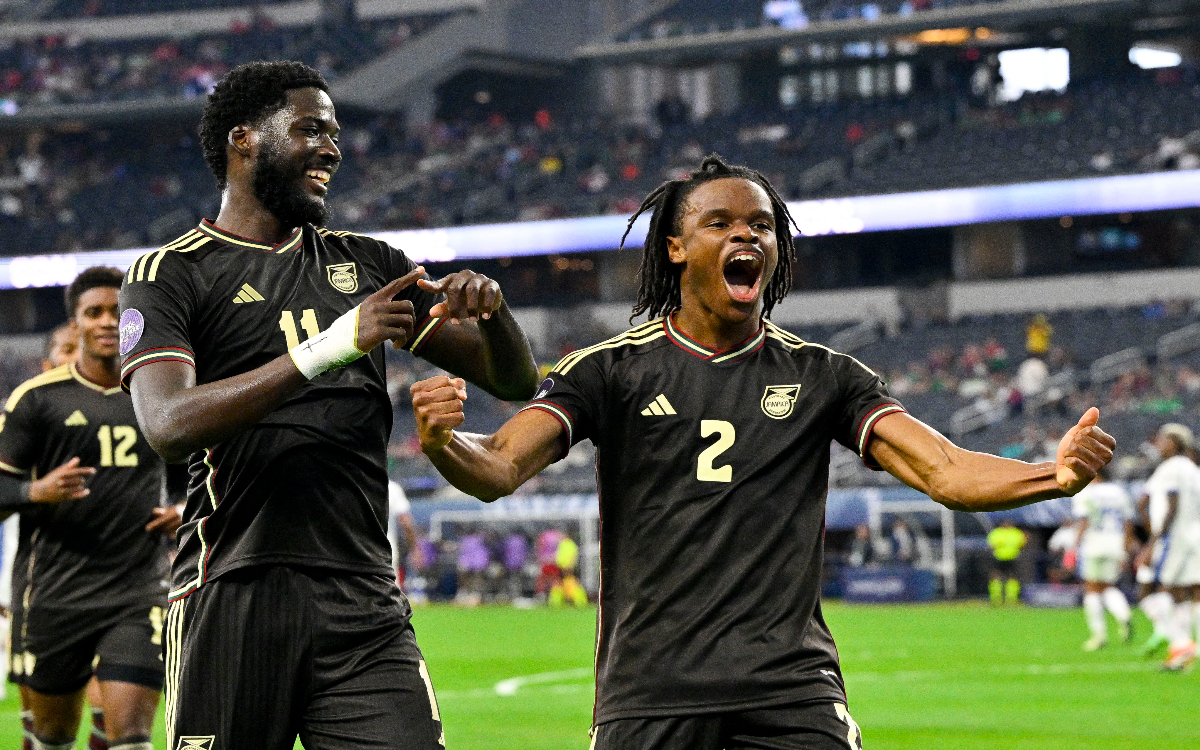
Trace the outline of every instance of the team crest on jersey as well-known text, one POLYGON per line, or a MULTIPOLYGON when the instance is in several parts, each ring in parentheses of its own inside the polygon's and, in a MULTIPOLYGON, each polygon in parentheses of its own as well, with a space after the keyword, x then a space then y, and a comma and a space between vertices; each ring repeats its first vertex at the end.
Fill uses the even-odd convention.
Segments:
POLYGON ((801 387, 800 383, 791 385, 775 385, 766 387, 761 403, 762 412, 773 419, 783 419, 791 415, 801 387))
POLYGON ((178 738, 176 750, 214 750, 215 746, 215 736, 182 736, 178 738))
POLYGON ((350 263, 335 264, 327 266, 328 279, 333 287, 338 290, 345 293, 352 293, 358 290, 358 285, 356 264, 352 262, 350 263))
POLYGON ((547 395, 553 388, 555 384, 552 378, 546 378, 542 383, 533 399, 534 400, 540 399, 547 395))

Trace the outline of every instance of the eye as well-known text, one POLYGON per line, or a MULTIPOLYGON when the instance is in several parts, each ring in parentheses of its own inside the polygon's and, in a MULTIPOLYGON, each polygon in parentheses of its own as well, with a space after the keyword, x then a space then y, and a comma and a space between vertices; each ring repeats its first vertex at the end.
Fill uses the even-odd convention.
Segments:
POLYGON ((755 228, 762 231, 773 231, 773 227, 771 225, 764 222, 759 223, 755 224, 755 228))
POLYGON ((719 229, 727 227, 728 225, 726 222, 719 220, 708 223, 708 227, 713 228, 719 229))

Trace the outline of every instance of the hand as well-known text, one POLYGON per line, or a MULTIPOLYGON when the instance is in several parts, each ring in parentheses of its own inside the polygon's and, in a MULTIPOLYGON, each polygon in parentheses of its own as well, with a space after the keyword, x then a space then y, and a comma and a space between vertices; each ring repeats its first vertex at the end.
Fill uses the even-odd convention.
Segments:
POLYGON ((418 286, 427 292, 446 295, 446 300, 433 306, 429 314, 434 317, 447 318, 452 322, 467 320, 474 322, 488 319, 502 306, 503 296, 497 282, 481 274, 468 270, 463 270, 435 282, 423 279, 418 281, 418 286))
POLYGON ((74 457, 64 464, 54 469, 41 478, 32 482, 29 491, 30 501, 37 503, 55 503, 86 498, 91 492, 86 486, 86 481, 96 474, 96 469, 92 467, 80 467, 80 458, 74 457))
POLYGON ((1067 432, 1060 442, 1056 458, 1056 481, 1065 494, 1074 495, 1089 483, 1096 475, 1098 471, 1111 461, 1116 444, 1116 440, 1097 426, 1099 415, 1099 410, 1092 406, 1081 418, 1078 423, 1067 432))
POLYGON ((370 296, 360 304, 357 335, 355 344, 362 352, 369 352, 385 340, 391 340, 396 349, 403 347, 413 336, 415 312, 411 301, 393 299, 396 295, 419 279, 424 273, 423 267, 418 266, 406 275, 394 280, 370 296))
POLYGON ((451 441, 453 428, 464 423, 463 403, 467 398, 464 379, 438 376, 430 379, 414 383, 410 389, 413 399, 413 407, 416 418, 421 449, 427 454, 441 450, 451 441))
POLYGON ((154 517, 145 527, 146 532, 159 532, 171 538, 175 538, 177 531, 182 524, 181 506, 177 505, 158 507, 151 509, 154 517))

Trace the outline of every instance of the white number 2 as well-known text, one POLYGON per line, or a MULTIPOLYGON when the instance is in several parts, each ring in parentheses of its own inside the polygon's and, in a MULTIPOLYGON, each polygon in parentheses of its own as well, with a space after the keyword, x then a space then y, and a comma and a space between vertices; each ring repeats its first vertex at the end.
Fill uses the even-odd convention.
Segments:
POLYGON ((734 425, 727 421, 721 420, 702 420, 700 430, 702 439, 715 433, 719 434, 718 440, 699 454, 697 469, 697 477, 698 481, 727 482, 732 481, 732 466, 728 464, 714 468, 713 461, 734 444, 736 437, 734 425))

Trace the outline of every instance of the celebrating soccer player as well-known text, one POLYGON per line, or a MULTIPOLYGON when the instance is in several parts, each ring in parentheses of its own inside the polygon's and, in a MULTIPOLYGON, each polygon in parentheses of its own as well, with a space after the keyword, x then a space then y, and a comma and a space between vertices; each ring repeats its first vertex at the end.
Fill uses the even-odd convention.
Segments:
POLYGON ((790 288, 793 247, 787 207, 761 174, 708 157, 690 177, 665 183, 649 195, 637 213, 651 211, 635 314, 648 313, 652 320, 603 343, 571 353, 555 366, 533 401, 491 436, 455 432, 463 420, 463 382, 439 376, 411 387, 422 448, 449 482, 484 501, 507 495, 585 438, 596 444, 601 518, 601 582, 593 748, 601 750, 717 750, 728 747, 829 748, 861 747, 859 731, 848 711, 837 654, 819 604, 830 440, 838 441, 949 508, 974 511, 1010 508, 1080 491, 1111 458, 1115 442, 1096 426, 1098 411, 1090 409, 1062 440, 1055 463, 1034 465, 963 450, 905 412, 874 373, 851 357, 805 342, 765 321, 790 288))
POLYGON ((222 192, 220 215, 131 265, 122 292, 121 345, 126 383, 149 443, 170 461, 190 460, 192 477, 167 619, 167 730, 170 746, 240 750, 290 750, 297 735, 309 750, 365 747, 430 750, 444 746, 433 688, 409 621, 411 611, 397 585, 387 533, 388 494, 385 452, 392 421, 381 343, 389 341, 477 384, 502 399, 528 399, 538 378, 528 343, 506 307, 496 281, 466 270, 434 282, 403 253, 369 237, 321 229, 330 212, 324 197, 341 160, 335 111, 321 74, 298 62, 244 64, 227 73, 209 98, 199 127, 204 155, 222 192))
POLYGON ((173 509, 161 507, 165 481, 163 462, 143 444, 129 396, 119 388, 118 291, 124 274, 117 269, 94 267, 82 272, 67 289, 67 305, 79 334, 79 359, 41 374, 17 388, 6 403, 0 435, 0 470, 30 479, 5 508, 21 513, 20 569, 15 576, 11 679, 19 684, 30 713, 28 744, 36 748, 73 748, 80 719, 85 684, 95 675, 105 722, 95 739, 111 748, 149 750, 153 717, 163 683, 162 641, 167 563, 163 538, 179 526, 173 509))

